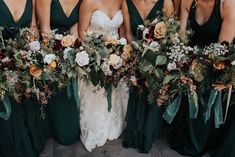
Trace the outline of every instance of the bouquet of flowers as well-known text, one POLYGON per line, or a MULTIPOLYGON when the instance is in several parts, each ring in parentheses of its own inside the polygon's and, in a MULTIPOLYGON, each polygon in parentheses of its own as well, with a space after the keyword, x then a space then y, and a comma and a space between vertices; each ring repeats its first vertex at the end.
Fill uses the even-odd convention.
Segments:
POLYGON ((83 70, 82 74, 95 86, 101 87, 105 87, 112 85, 116 87, 121 80, 127 80, 130 78, 134 68, 135 68, 135 58, 132 53, 132 49, 131 47, 124 38, 118 39, 114 38, 106 40, 103 36, 98 36, 94 33, 90 33, 85 40, 80 48, 80 52, 77 53, 76 58, 76 62, 83 70))

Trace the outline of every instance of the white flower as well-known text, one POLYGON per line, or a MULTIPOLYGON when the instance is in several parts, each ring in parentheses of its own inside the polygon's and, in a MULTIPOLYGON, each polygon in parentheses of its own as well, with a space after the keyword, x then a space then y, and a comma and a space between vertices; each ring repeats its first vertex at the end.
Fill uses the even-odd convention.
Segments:
POLYGON ((121 38, 119 41, 120 45, 127 45, 127 40, 125 38, 121 38))
POLYGON ((133 81, 137 81, 137 78, 135 76, 131 76, 130 80, 133 81))
POLYGON ((88 54, 87 55, 86 51, 81 51, 83 52, 79 52, 76 54, 76 58, 75 61, 76 61, 78 65, 82 67, 83 66, 88 65, 90 60, 88 54))
POLYGON ((83 51, 84 49, 82 45, 81 47, 80 45, 79 50, 83 51))
POLYGON ((143 35, 143 39, 147 40, 146 39, 146 34, 150 33, 149 32, 149 29, 147 27, 145 30, 144 28, 143 35))
POLYGON ((106 76, 112 76, 112 72, 108 63, 104 62, 101 67, 102 70, 106 76))
POLYGON ((153 20, 151 24, 157 24, 158 22, 158 18, 157 18, 153 20))
POLYGON ((30 50, 35 51, 39 51, 41 47, 40 46, 40 42, 38 41, 34 41, 29 43, 30 50))
POLYGON ((62 40, 63 36, 62 34, 55 34, 55 39, 58 40, 62 40))
POLYGON ((235 60, 230 63, 233 65, 235 65, 235 60))
POLYGON ((157 50, 158 52, 160 48, 160 44, 158 42, 154 41, 150 43, 149 48, 150 50, 156 52, 157 50))
POLYGON ((110 58, 111 65, 112 65, 114 69, 119 69, 122 65, 122 58, 119 56, 115 54, 111 54, 109 60, 110 58))
POLYGON ((10 57, 6 57, 1 60, 3 62, 1 63, 6 63, 12 61, 8 58, 10 57))
POLYGON ((140 29, 144 29, 145 28, 144 25, 138 25, 139 30, 140 29))
POLYGON ((177 68, 177 66, 175 62, 171 62, 173 63, 168 63, 167 67, 168 71, 176 70, 177 68))
POLYGON ((69 47, 67 49, 66 47, 64 51, 63 52, 64 56, 63 54, 63 59, 66 59, 64 60, 68 59, 68 52, 73 49, 69 47))
POLYGON ((56 58, 57 57, 53 54, 49 54, 45 55, 44 59, 44 63, 51 64, 51 62, 55 60, 56 58))

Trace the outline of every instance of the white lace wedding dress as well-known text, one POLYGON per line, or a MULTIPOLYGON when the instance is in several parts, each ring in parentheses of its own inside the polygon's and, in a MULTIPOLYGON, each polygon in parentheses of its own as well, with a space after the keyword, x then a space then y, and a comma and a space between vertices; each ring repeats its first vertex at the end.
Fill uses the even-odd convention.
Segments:
MULTIPOLYGON (((113 140, 118 138, 121 134, 124 128, 124 121, 126 113, 127 104, 128 98, 128 88, 124 83, 119 85, 117 88, 113 88, 112 93, 112 107, 111 112, 108 112, 108 104, 104 89, 96 91, 98 89, 91 84, 88 85, 84 80, 78 80, 79 86, 79 93, 81 106, 80 107, 80 120, 81 136, 81 140, 84 145, 88 151, 92 151, 96 146, 100 146, 104 145, 107 140, 113 140)), ((118 37, 118 30, 120 26, 123 22, 123 16, 121 10, 117 12, 113 18, 109 18, 104 12, 97 10, 93 12, 91 19, 89 30, 95 33, 104 35, 107 38, 118 37)))

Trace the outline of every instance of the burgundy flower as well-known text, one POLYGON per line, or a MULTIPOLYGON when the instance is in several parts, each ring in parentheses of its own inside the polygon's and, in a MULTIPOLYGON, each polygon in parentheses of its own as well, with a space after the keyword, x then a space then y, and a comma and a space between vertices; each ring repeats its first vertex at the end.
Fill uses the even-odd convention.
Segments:
POLYGON ((80 48, 78 47, 82 46, 82 42, 78 39, 76 39, 74 44, 74 48, 80 48))
POLYGON ((4 53, 1 51, 0 52, 0 60, 4 59, 6 57, 4 53))
POLYGON ((62 47, 62 45, 60 40, 55 40, 55 45, 53 47, 54 52, 55 51, 59 51, 62 47))

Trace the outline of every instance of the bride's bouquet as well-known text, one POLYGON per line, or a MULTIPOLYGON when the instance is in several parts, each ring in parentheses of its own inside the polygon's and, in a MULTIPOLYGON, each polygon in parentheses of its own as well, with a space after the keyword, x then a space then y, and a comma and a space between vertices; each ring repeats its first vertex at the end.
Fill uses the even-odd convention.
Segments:
POLYGON ((89 33, 86 39, 80 48, 80 52, 77 54, 76 59, 77 64, 82 67, 83 71, 83 76, 90 80, 93 85, 99 87, 107 87, 107 85, 112 85, 116 87, 120 81, 129 80, 135 68, 135 59, 133 56, 131 47, 124 38, 119 39, 115 38, 107 39, 101 35, 97 35, 93 33, 89 33))

